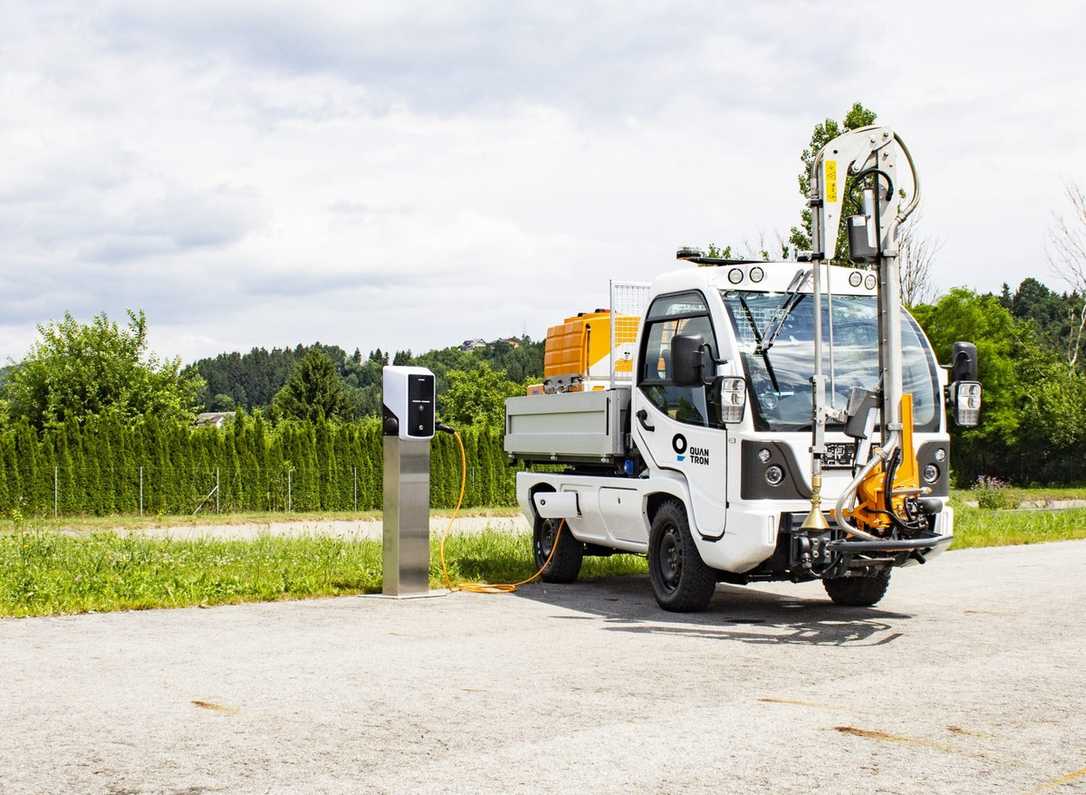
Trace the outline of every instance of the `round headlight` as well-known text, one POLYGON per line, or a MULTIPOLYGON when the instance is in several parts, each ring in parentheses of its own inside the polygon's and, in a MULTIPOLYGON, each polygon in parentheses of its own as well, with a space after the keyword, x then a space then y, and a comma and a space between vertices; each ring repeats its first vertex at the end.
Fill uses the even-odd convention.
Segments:
POLYGON ((743 272, 737 268, 732 268, 728 273, 728 279, 730 283, 734 284, 738 284, 743 278, 743 272))
POLYGON ((849 285, 855 288, 860 286, 863 280, 863 275, 857 271, 852 271, 849 276, 849 285))
POLYGON ((771 453, 769 449, 763 447, 758 453, 758 458, 761 463, 768 463, 771 457, 771 453))
POLYGON ((935 464, 928 464, 923 467, 922 476, 924 481, 929 484, 935 483, 940 478, 940 470, 935 464))
POLYGON ((946 451, 942 448, 938 448, 935 452, 934 457, 937 462, 943 462, 946 457, 946 451))
POLYGON ((764 277, 764 270, 760 267, 756 266, 750 270, 749 275, 750 280, 755 283, 758 283, 762 281, 764 277))
POLYGON ((782 468, 777 465, 772 465, 765 470, 765 481, 771 486, 775 487, 781 484, 784 479, 784 473, 782 468))

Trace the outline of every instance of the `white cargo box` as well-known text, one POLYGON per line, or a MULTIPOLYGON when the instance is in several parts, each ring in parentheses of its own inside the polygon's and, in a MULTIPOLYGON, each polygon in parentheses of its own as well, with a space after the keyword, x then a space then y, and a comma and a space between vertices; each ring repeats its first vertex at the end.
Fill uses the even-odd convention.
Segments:
POLYGON ((613 389, 585 392, 532 395, 507 399, 504 450, 512 457, 527 461, 561 462, 566 460, 609 462, 626 455, 626 436, 629 426, 630 387, 618 387, 613 389))

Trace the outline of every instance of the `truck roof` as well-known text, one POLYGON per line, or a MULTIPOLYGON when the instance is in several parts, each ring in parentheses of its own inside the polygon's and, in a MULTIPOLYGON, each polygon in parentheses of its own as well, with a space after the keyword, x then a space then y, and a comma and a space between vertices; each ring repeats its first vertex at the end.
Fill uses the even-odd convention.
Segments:
MULTIPOLYGON (((730 263, 717 266, 690 266, 660 275, 653 283, 653 293, 673 292, 686 289, 719 290, 743 290, 773 292, 786 292, 799 273, 808 272, 815 266, 811 263, 792 261, 730 263)), ((861 266, 846 266, 821 264, 823 289, 827 283, 834 294, 875 295, 877 278, 875 272, 861 266)), ((812 293, 812 280, 808 275, 799 291, 805 293, 812 293)))

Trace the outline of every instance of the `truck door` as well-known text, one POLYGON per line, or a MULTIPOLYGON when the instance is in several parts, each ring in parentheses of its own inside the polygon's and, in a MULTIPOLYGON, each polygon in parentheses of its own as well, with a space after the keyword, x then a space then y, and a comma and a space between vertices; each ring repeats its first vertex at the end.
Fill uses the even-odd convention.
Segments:
POLYGON ((677 471, 685 476, 692 498, 693 524, 705 538, 719 538, 724 534, 726 501, 726 433, 721 422, 718 400, 711 389, 703 385, 677 386, 671 377, 671 339, 677 334, 701 336, 717 357, 717 342, 706 302, 699 292, 689 291, 655 298, 646 315, 639 351, 637 385, 633 392, 632 433, 639 449, 659 468, 677 471))

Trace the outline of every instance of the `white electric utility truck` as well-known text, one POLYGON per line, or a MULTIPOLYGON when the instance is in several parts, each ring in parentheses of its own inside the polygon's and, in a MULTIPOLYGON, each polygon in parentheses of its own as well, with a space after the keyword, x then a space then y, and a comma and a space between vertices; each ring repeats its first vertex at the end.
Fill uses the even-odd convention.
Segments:
POLYGON ((718 583, 821 579, 834 603, 871 606, 884 596, 893 567, 924 563, 942 553, 952 541, 953 512, 949 505, 949 415, 960 425, 976 425, 981 404, 975 347, 958 342, 950 367, 941 367, 922 329, 900 305, 896 230, 919 201, 919 180, 904 142, 888 127, 869 127, 836 137, 819 153, 812 168, 813 252, 794 262, 765 262, 713 259, 686 248, 678 254, 688 265, 643 287, 641 320, 626 381, 618 381, 614 365, 609 389, 522 396, 507 400, 505 449, 511 461, 526 467, 517 474, 517 500, 533 526, 535 560, 550 583, 575 580, 584 556, 622 552, 647 554, 651 585, 661 608, 680 611, 705 609, 718 583), (854 191, 864 210, 847 219, 850 263, 832 266, 846 190, 854 191), (902 154, 911 170, 909 203, 894 170, 902 154))

